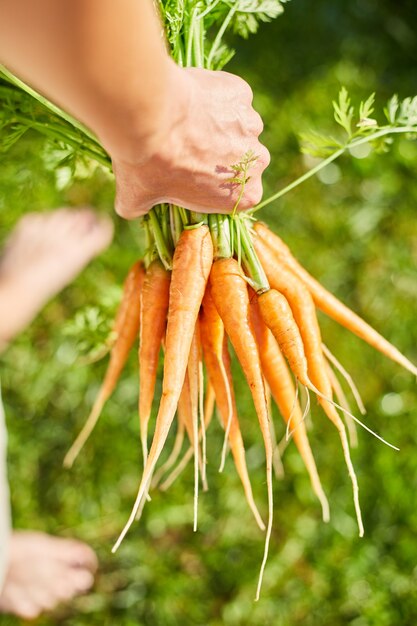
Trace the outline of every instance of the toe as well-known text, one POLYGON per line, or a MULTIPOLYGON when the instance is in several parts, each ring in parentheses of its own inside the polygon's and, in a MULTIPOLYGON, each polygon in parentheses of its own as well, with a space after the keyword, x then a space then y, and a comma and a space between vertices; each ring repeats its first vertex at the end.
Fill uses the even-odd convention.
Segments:
POLYGON ((18 596, 14 597, 7 611, 25 620, 31 620, 36 619, 40 615, 42 611, 42 607, 35 601, 31 598, 24 594, 19 594, 18 596))
POLYGON ((69 601, 78 595, 86 593, 94 584, 94 575, 89 570, 64 567, 62 567, 60 576, 56 579, 50 589, 55 601, 55 605, 59 602, 64 602, 69 601))
POLYGON ((88 545, 76 540, 70 539, 65 539, 53 538, 55 546, 54 547, 56 558, 61 561, 73 567, 85 569, 94 573, 98 567, 98 560, 96 554, 88 545))
POLYGON ((36 619, 40 615, 42 611, 41 607, 35 605, 28 602, 18 608, 15 612, 15 614, 25 620, 32 620, 36 619))
POLYGON ((83 569, 78 570, 73 570, 71 573, 71 577, 75 592, 78 593, 84 593, 92 587, 94 583, 94 576, 89 570, 83 569))
POLYGON ((93 573, 97 572, 98 566, 98 560, 96 555, 94 551, 88 546, 84 544, 79 544, 75 546, 72 555, 72 564, 77 567, 83 568, 93 573))

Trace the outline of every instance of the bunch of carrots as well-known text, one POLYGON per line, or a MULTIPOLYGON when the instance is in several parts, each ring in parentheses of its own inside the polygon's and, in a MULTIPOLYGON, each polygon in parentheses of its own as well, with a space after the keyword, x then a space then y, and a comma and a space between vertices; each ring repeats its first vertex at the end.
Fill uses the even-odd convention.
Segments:
POLYGON ((304 420, 310 404, 308 399, 303 412, 298 397, 298 386, 315 394, 324 412, 337 429, 351 482, 360 536, 364 533, 358 495, 358 485, 350 455, 346 426, 340 411, 346 416, 348 429, 356 421, 370 430, 352 414, 334 369, 344 373, 363 413, 364 408, 353 382, 338 361, 323 344, 316 314, 317 307, 391 359, 417 375, 417 368, 375 330, 327 291, 298 263, 282 240, 265 225, 247 214, 199 216, 172 205, 161 205, 157 219, 147 217, 148 247, 145 259, 134 264, 126 279, 121 303, 114 324, 114 341, 105 378, 86 424, 64 460, 70 467, 95 425, 106 401, 113 391, 133 345, 139 334, 139 406, 140 432, 144 461, 144 470, 132 513, 113 550, 118 548, 135 518, 139 517, 150 491, 178 460, 185 436, 190 442, 189 450, 161 486, 165 489, 194 455, 195 493, 194 526, 196 530, 199 476, 206 487, 206 435, 215 403, 226 436, 220 464, 221 471, 229 446, 249 505, 260 528, 266 532, 264 555, 256 595, 258 600, 267 557, 273 518, 273 465, 277 450, 268 399, 272 395, 310 475, 312 487, 320 502, 324 521, 329 520, 329 505, 321 484, 309 442, 304 420), (232 380, 229 342, 233 347, 249 386, 265 449, 268 516, 265 524, 254 500, 248 470, 232 380), (148 450, 148 430, 153 402, 160 349, 164 352, 163 385, 151 445, 148 450), (166 462, 154 472, 175 417, 177 421, 177 433, 172 451, 166 462))

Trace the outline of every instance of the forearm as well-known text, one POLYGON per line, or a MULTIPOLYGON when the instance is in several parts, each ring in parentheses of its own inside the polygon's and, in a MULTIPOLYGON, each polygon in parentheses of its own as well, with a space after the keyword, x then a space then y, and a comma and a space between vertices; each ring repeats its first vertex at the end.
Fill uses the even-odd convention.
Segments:
POLYGON ((252 107, 252 92, 248 85, 238 77, 226 73, 192 68, 180 68, 169 57, 154 0, 0 0, 0 60, 20 77, 88 126, 98 137, 111 156, 116 179, 116 209, 123 217, 132 218, 142 215, 158 202, 171 202, 199 212, 232 212, 241 189, 229 181, 236 171, 230 166, 239 162, 244 154, 251 152, 257 157, 239 204, 240 210, 254 206, 262 196, 261 174, 269 162, 269 153, 258 139, 263 123, 252 107))
POLYGON ((3 64, 85 124, 97 135, 113 157, 137 163, 148 158, 157 147, 170 115, 168 94, 171 93, 176 68, 167 53, 157 11, 151 0, 37 0, 0 0, 0 59, 3 64), (138 155, 138 144, 143 148, 138 155))

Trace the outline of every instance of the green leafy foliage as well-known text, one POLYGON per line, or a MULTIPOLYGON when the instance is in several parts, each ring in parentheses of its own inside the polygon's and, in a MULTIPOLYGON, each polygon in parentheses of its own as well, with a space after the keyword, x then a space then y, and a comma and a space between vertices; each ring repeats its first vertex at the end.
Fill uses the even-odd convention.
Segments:
POLYGON ((179 0, 160 0, 161 10, 173 56, 178 61, 186 65, 191 59, 187 57, 194 46, 194 65, 206 65, 197 61, 196 57, 207 58, 209 67, 213 69, 220 69, 226 65, 235 53, 223 39, 225 33, 230 31, 244 38, 257 32, 260 24, 276 18, 283 12, 283 3, 287 0, 179 0), (195 47, 201 47, 201 42, 197 30, 204 33, 203 38, 203 48, 196 51, 195 47), (194 44, 193 39, 199 42, 194 44))
POLYGON ((81 362, 92 362, 103 356, 109 351, 114 339, 111 329, 111 313, 96 306, 89 306, 84 309, 76 313, 74 317, 64 324, 62 331, 63 336, 71 338, 73 340, 76 351, 80 358, 81 362))
POLYGON ((417 95, 413 98, 408 97, 400 102, 395 94, 383 109, 389 124, 379 124, 377 120, 371 117, 374 111, 375 93, 371 94, 365 101, 361 101, 357 110, 352 106, 350 97, 345 87, 341 87, 337 101, 333 101, 334 117, 337 123, 344 131, 345 137, 338 141, 334 137, 314 131, 300 133, 302 153, 325 159, 341 149, 348 149, 360 144, 364 138, 377 148, 386 148, 392 144, 392 140, 387 140, 388 136, 400 132, 408 133, 411 139, 415 138, 413 133, 417 131, 417 95), (382 145, 379 139, 383 138, 382 145))
POLYGON ((226 181, 230 183, 235 183, 243 186, 247 183, 250 177, 249 177, 248 173, 250 169, 254 165, 258 158, 252 150, 250 150, 245 153, 240 161, 234 164, 230 165, 230 169, 234 172, 234 176, 226 181))
POLYGON ((283 12, 283 3, 279 0, 235 0, 234 2, 230 1, 222 1, 223 9, 222 11, 221 6, 217 8, 219 16, 223 13, 224 17, 229 10, 234 12, 233 18, 231 22, 231 27, 234 33, 244 38, 256 33, 259 27, 262 22, 268 22, 277 17, 283 12))
POLYGON ((345 131, 350 139, 352 135, 352 121, 354 113, 354 109, 351 105, 351 101, 346 90, 343 86, 340 92, 338 101, 333 101, 334 115, 336 121, 345 131))
POLYGON ((417 96, 413 97, 406 97, 403 101, 399 102, 397 95, 394 95, 388 103, 384 111, 391 126, 406 126, 417 127, 417 96))
POLYGON ((0 66, 0 153, 8 151, 14 144, 30 130, 34 130, 42 134, 57 148, 67 152, 65 164, 75 169, 77 159, 91 159, 99 163, 107 169, 111 168, 110 158, 90 132, 70 116, 33 90, 19 79, 15 79, 6 69, 0 66))
POLYGON ((160 0, 160 6, 164 21, 167 39, 170 44, 172 49, 176 48, 184 24, 186 3, 187 0, 160 0))
POLYGON ((321 158, 326 158, 342 147, 342 143, 336 140, 333 136, 327 135, 314 131, 308 131, 300 133, 301 147, 301 151, 306 154, 309 154, 314 157, 321 158))

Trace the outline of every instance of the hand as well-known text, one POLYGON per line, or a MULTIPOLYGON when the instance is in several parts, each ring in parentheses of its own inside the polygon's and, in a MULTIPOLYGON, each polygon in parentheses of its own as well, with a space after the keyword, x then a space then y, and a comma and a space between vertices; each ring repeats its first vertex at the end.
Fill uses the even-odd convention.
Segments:
POLYGON ((143 150, 139 141, 137 148, 138 157, 136 161, 112 158, 116 179, 116 212, 124 218, 131 219, 143 215, 154 205, 160 202, 171 202, 194 211, 208 213, 232 211, 241 190, 239 184, 227 182, 235 175, 230 166, 239 162, 250 149, 257 158, 248 172, 250 177, 247 183, 238 210, 251 208, 260 201, 262 194, 261 176, 270 159, 268 150, 257 140, 264 127, 259 115, 252 107, 252 92, 248 84, 240 78, 229 73, 192 68, 181 68, 172 64, 170 95, 167 102, 165 120, 161 125, 157 136, 152 137, 153 152, 151 156, 142 159, 143 150))

